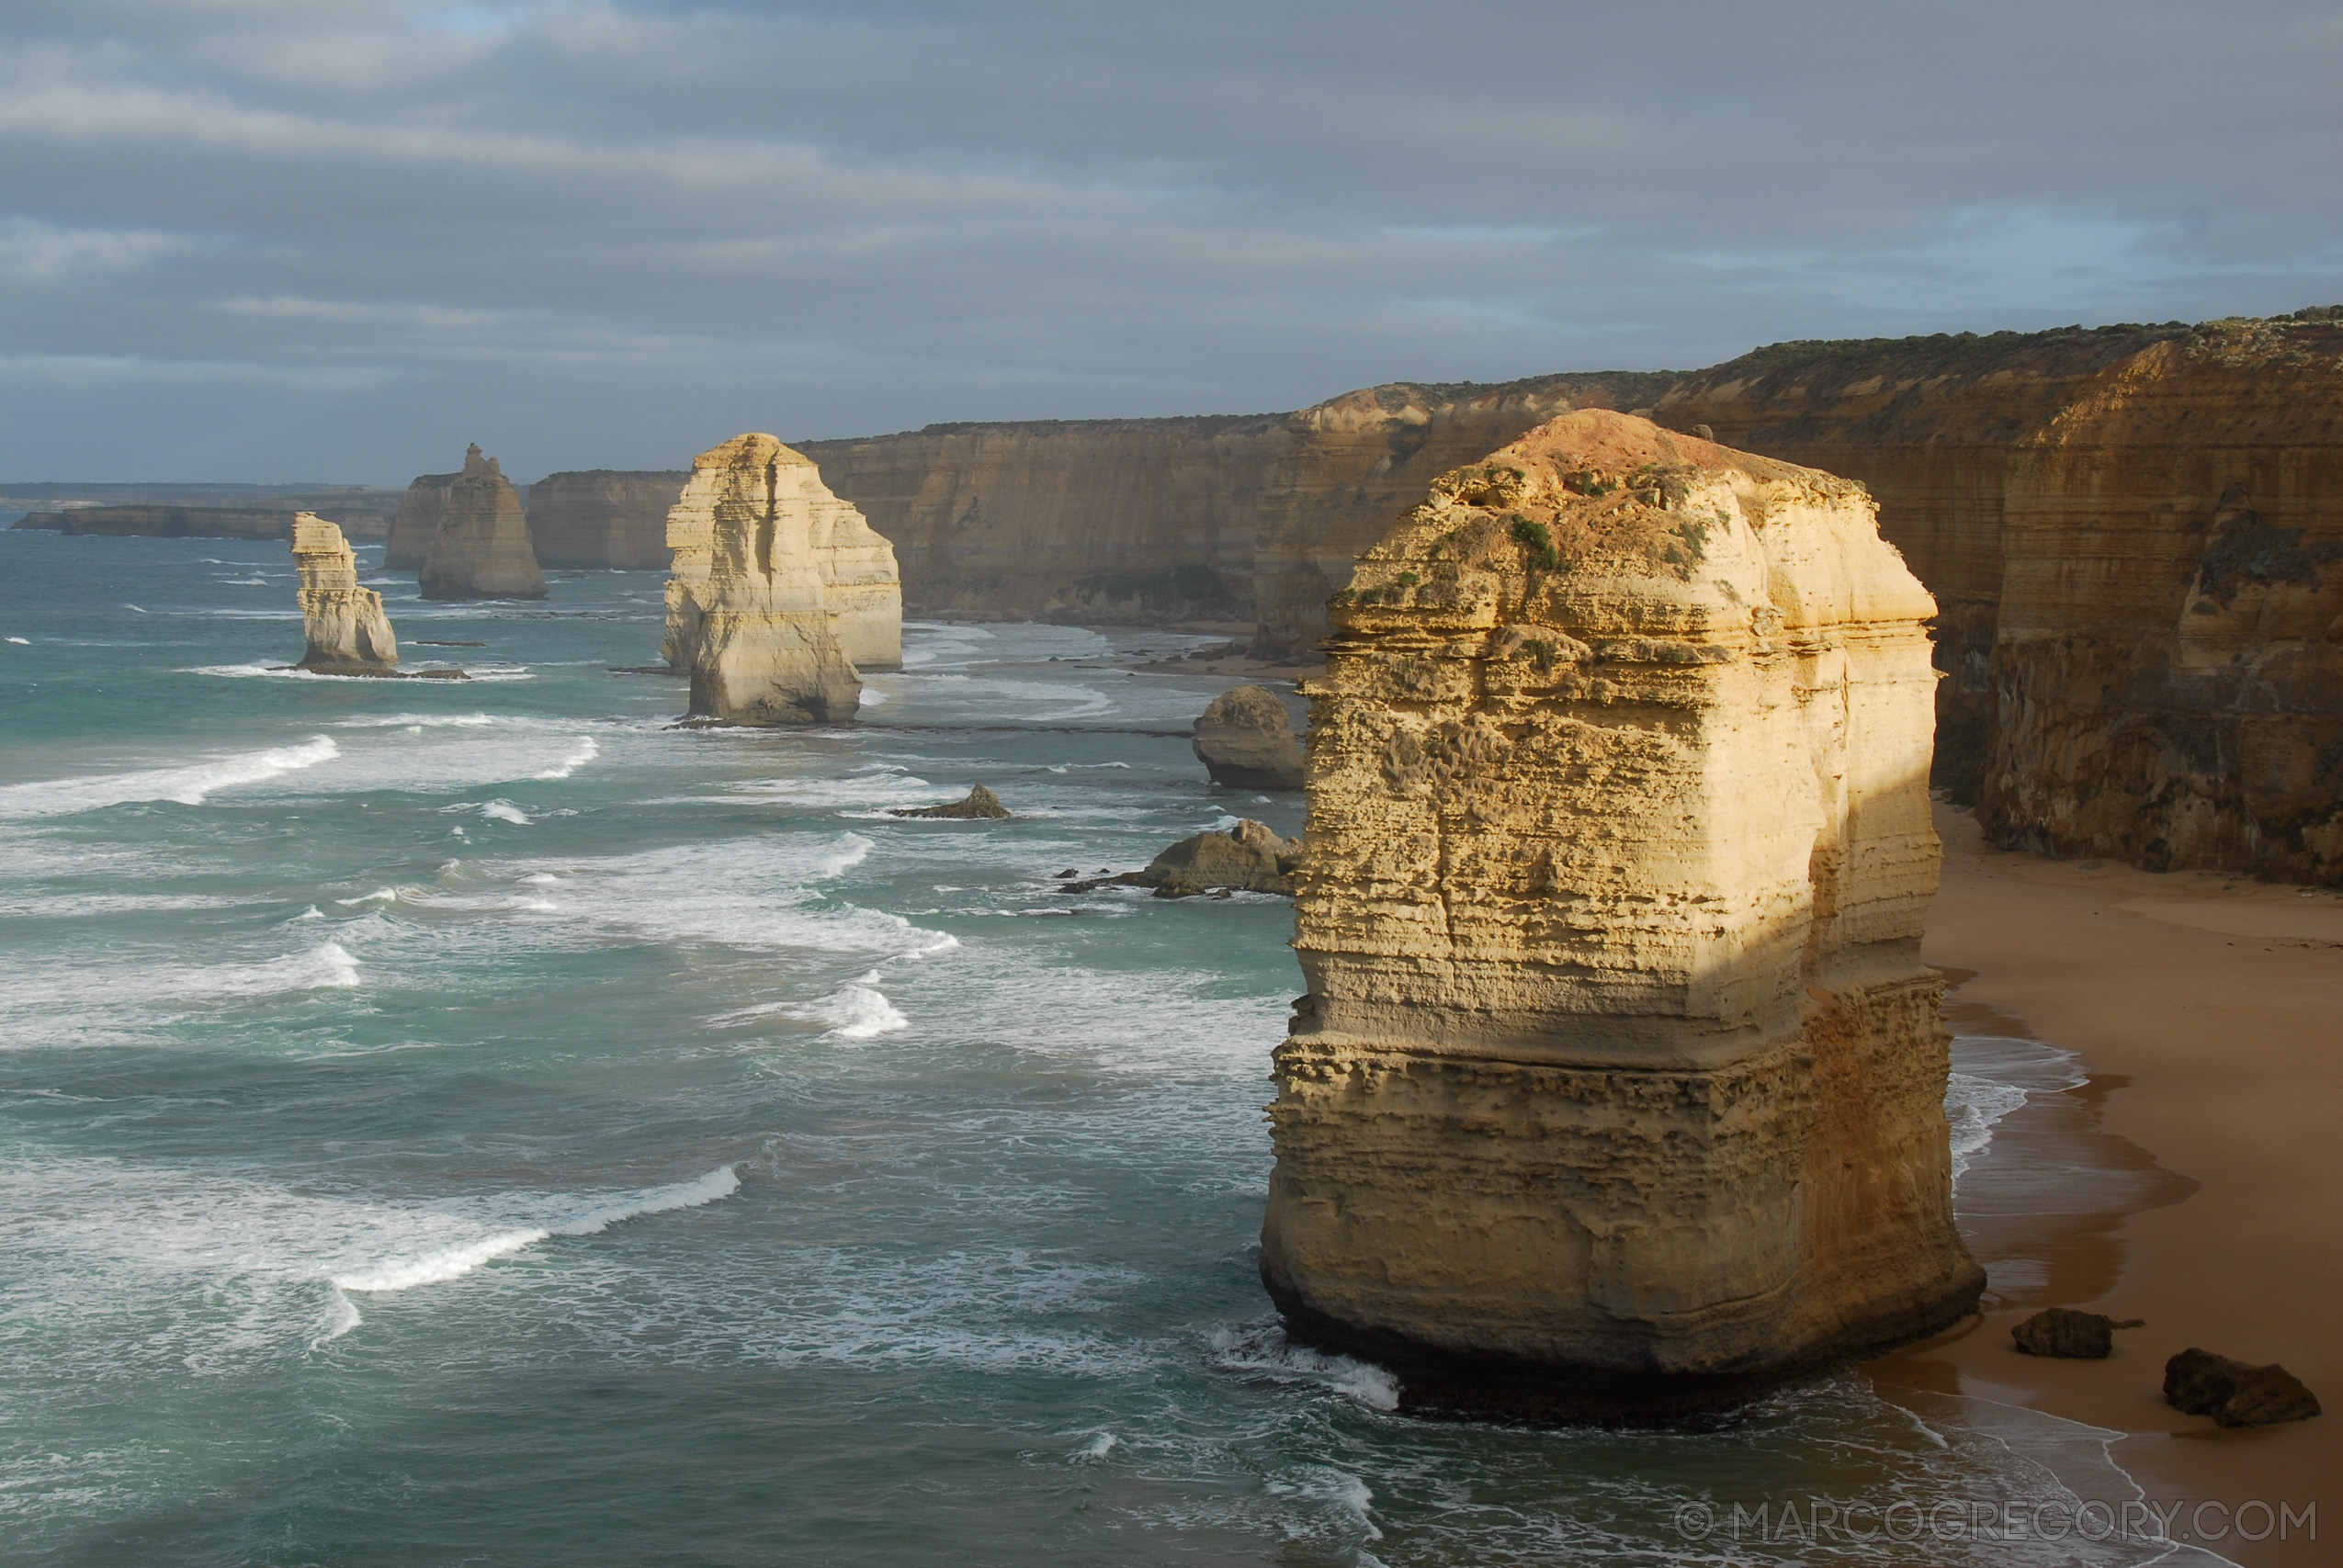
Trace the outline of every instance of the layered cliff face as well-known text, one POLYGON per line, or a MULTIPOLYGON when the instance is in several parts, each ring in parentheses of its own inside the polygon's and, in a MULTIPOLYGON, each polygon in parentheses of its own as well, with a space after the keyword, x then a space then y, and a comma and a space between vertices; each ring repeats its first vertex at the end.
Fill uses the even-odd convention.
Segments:
POLYGON ((494 457, 483 457, 477 444, 469 446, 464 468, 448 485, 447 501, 418 575, 422 595, 427 599, 543 598, 547 583, 535 558, 521 501, 494 457))
POLYGON ((1393 1365, 1416 1402, 1606 1417, 1725 1404, 1801 1371, 1936 1328, 1970 1310, 1983 1281, 1953 1227, 1943 1113, 1948 1043, 1919 943, 1939 852, 1928 815, 1930 598, 1879 535, 1859 486, 1602 412, 1571 413, 1431 486, 1430 498, 1364 554, 1335 605, 1328 676, 1310 684, 1309 814, 1295 942, 1310 990, 1276 1059, 1275 1166, 1262 1235, 1262 1277, 1295 1332, 1393 1365))
MULTIPOLYGON (((845 638, 877 641, 871 600, 852 595, 874 585, 861 581, 845 592, 851 624, 832 604, 825 570, 839 551, 866 548, 843 514, 853 512, 824 487, 812 463, 769 434, 749 433, 703 453, 668 520, 667 540, 673 553, 663 657, 691 677, 691 713, 735 723, 764 725, 843 721, 859 706, 861 682, 845 638)), ((900 660, 900 616, 894 644, 900 660)))
POLYGON ((809 513, 809 540, 823 587, 824 602, 832 615, 841 644, 858 671, 900 671, 903 598, 896 555, 891 542, 876 532, 854 506, 835 497, 821 484, 818 472, 803 476, 801 494, 809 513))
POLYGON ((412 480, 390 522, 383 563, 386 570, 419 570, 429 557, 431 545, 447 513, 451 488, 460 473, 419 475, 412 480))
POLYGON ((2002 527, 2006 569, 1990 684, 1995 708, 1979 796, 1979 818, 1997 840, 2060 853, 2116 855, 2149 868, 2246 867, 2291 880, 2343 882, 2343 324, 2254 322, 2210 328, 2151 347, 2098 375, 2012 456, 2002 527))
POLYGON ((667 515, 691 475, 683 470, 629 471, 597 469, 552 473, 528 488, 526 514, 535 557, 540 567, 628 570, 663 570, 670 564, 665 532, 667 515))
MULTIPOLYGON (((11 525, 17 529, 57 532, 73 536, 214 537, 251 539, 287 539, 299 509, 140 505, 75 507, 59 511, 28 513, 11 525)), ((334 520, 354 539, 383 538, 383 520, 379 513, 353 507, 334 520)))
POLYGON ((1494 386, 1398 384, 1353 392, 1295 414, 933 426, 896 436, 803 444, 829 485, 865 512, 899 551, 906 606, 916 614, 1101 622, 1254 621, 1262 654, 1306 654, 1325 628, 1322 602, 1360 547, 1375 539, 1435 475, 1570 407, 1639 406, 1674 380, 1663 372, 1549 377, 1494 386))
POLYGON ((307 646, 300 667, 324 673, 379 673, 397 669, 399 650, 379 592, 359 586, 355 556, 338 525, 303 512, 290 521, 290 548, 299 575, 298 599, 303 620, 307 646))
POLYGON ((2343 880, 2335 835, 2343 768, 2321 770, 2337 718, 2335 628, 2319 618, 2337 566, 2321 554, 2338 527, 2337 405, 2343 379, 2334 310, 2281 320, 1776 346, 1685 378, 1655 409, 1659 422, 1863 480, 1878 499, 1882 528, 1940 600, 1938 782, 1979 808, 1997 842, 2124 857, 2145 866, 2224 865, 2312 880, 2343 880), (2195 608, 2191 583, 2227 586, 2195 608))

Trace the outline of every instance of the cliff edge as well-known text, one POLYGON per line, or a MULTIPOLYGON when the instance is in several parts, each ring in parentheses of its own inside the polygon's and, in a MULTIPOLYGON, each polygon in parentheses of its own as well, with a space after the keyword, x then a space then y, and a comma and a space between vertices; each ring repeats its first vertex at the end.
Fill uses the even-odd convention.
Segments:
POLYGON ((1335 595, 1328 676, 1309 684, 1308 818, 1295 942, 1309 988, 1276 1059, 1275 1165, 1262 1234, 1262 1278, 1294 1334, 1390 1365, 1410 1404, 1595 1419, 1638 1418, 1734 1404, 1783 1381, 1939 1328, 1971 1310, 1984 1281, 1952 1224, 1944 1094, 1948 1040, 1919 943, 1939 859, 1929 806, 1931 600, 1879 533, 1861 487, 1606 412, 1571 412, 1433 485, 1335 595))

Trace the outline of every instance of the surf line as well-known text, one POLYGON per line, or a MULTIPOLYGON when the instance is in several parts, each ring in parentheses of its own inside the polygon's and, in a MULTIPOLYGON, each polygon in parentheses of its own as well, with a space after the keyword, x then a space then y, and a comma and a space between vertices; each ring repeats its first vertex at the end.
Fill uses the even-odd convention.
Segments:
POLYGON ((461 1245, 409 1257, 393 1257, 369 1269, 328 1277, 331 1303, 323 1331, 309 1344, 312 1351, 358 1327, 364 1320, 349 1293, 390 1293, 458 1279, 499 1258, 509 1256, 552 1237, 594 1235, 617 1224, 651 1214, 702 1206, 731 1196, 741 1186, 736 1162, 724 1165, 695 1179, 640 1191, 563 1219, 500 1231, 461 1245))

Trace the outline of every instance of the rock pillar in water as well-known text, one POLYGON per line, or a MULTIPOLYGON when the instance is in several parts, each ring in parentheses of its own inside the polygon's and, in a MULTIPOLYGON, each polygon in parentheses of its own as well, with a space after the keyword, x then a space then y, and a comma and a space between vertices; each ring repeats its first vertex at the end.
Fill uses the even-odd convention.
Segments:
POLYGON ((1569 413, 1432 486, 1428 500, 1361 556, 1350 587, 1335 597, 1328 676, 1310 684, 1309 815, 1295 941, 1309 987, 1276 1061, 1273 1176, 1261 1253, 1264 1282, 1296 1336, 1390 1365, 1411 1403, 1576 1418, 1636 1418, 1731 1404, 1783 1382, 1934 1331, 1971 1311, 1984 1283, 1952 1216, 1941 983, 1919 953, 1940 859, 1927 797, 1932 707, 1928 594, 1880 536, 1861 487, 1603 412, 1569 413))
POLYGON ((463 470, 448 484, 447 502, 418 576, 423 597, 437 600, 545 597, 548 585, 533 554, 522 502, 494 457, 483 457, 477 444, 469 446, 463 470))
POLYGON ((1258 790, 1299 790, 1303 784, 1303 755, 1282 701, 1265 686, 1249 685, 1233 688, 1214 699, 1196 721, 1192 749, 1215 783, 1225 786, 1258 790))
POLYGON ((339 526, 306 512, 293 518, 290 547, 300 578, 299 596, 307 644, 300 668, 332 673, 378 673, 397 669, 399 651, 379 592, 358 586, 356 558, 339 526))
POLYGON ((831 723, 852 717, 860 704, 860 675, 848 640, 900 663, 900 595, 896 595, 889 638, 882 598, 866 580, 832 587, 843 543, 850 573, 869 576, 877 554, 853 534, 868 526, 823 486, 813 464, 770 435, 748 433, 702 454, 667 524, 673 561, 668 586, 664 659, 691 676, 691 713, 741 724, 831 723))

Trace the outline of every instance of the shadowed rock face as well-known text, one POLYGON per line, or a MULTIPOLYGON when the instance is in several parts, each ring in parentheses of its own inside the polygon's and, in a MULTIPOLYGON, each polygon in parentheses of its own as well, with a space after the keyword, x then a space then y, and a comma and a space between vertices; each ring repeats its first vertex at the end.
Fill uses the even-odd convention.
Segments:
POLYGON ((292 520, 290 547, 300 578, 299 601, 303 618, 307 647, 300 667, 328 673, 378 673, 396 669, 399 660, 396 641, 379 592, 358 586, 355 556, 337 525, 303 512, 292 520))
POLYGON ((1193 749, 1217 784, 1257 790, 1297 790, 1302 787, 1303 758, 1283 703, 1268 688, 1253 685, 1235 688, 1214 699, 1196 722, 1193 749))
POLYGON ((464 468, 449 485, 447 502, 419 574, 421 594, 426 599, 543 598, 548 589, 533 553, 521 500, 493 457, 482 457, 478 445, 469 446, 464 468))
POLYGON ((1602 1419, 1729 1404, 1783 1380, 1937 1328, 1969 1311, 1984 1281, 1952 1221, 1941 985, 1918 951, 1939 856, 1926 795, 1933 684, 1925 625, 1935 606, 1878 531, 1860 487, 1605 412, 1569 413, 1432 487, 1430 498, 1370 550, 1334 604, 1328 677, 1310 685, 1309 817, 1295 942, 1310 989, 1276 1058, 1275 1166, 1262 1235, 1263 1280, 1296 1333, 1391 1364, 1414 1403, 1602 1419))
POLYGON ((663 655, 670 665, 691 674, 691 712, 736 723, 765 725, 843 721, 857 711, 862 682, 850 649, 860 647, 889 665, 900 664, 900 607, 876 579, 892 556, 851 508, 827 491, 812 464, 769 434, 746 434, 702 454, 667 523, 673 556, 663 655))
POLYGON ((540 567, 561 569, 663 570, 671 563, 665 538, 665 521, 690 476, 686 470, 629 471, 597 469, 551 473, 528 488, 526 514, 534 554, 540 567))
POLYGON ((431 546, 447 512, 451 489, 459 473, 418 475, 412 480, 390 525, 383 565, 387 570, 419 570, 428 558, 431 546))

